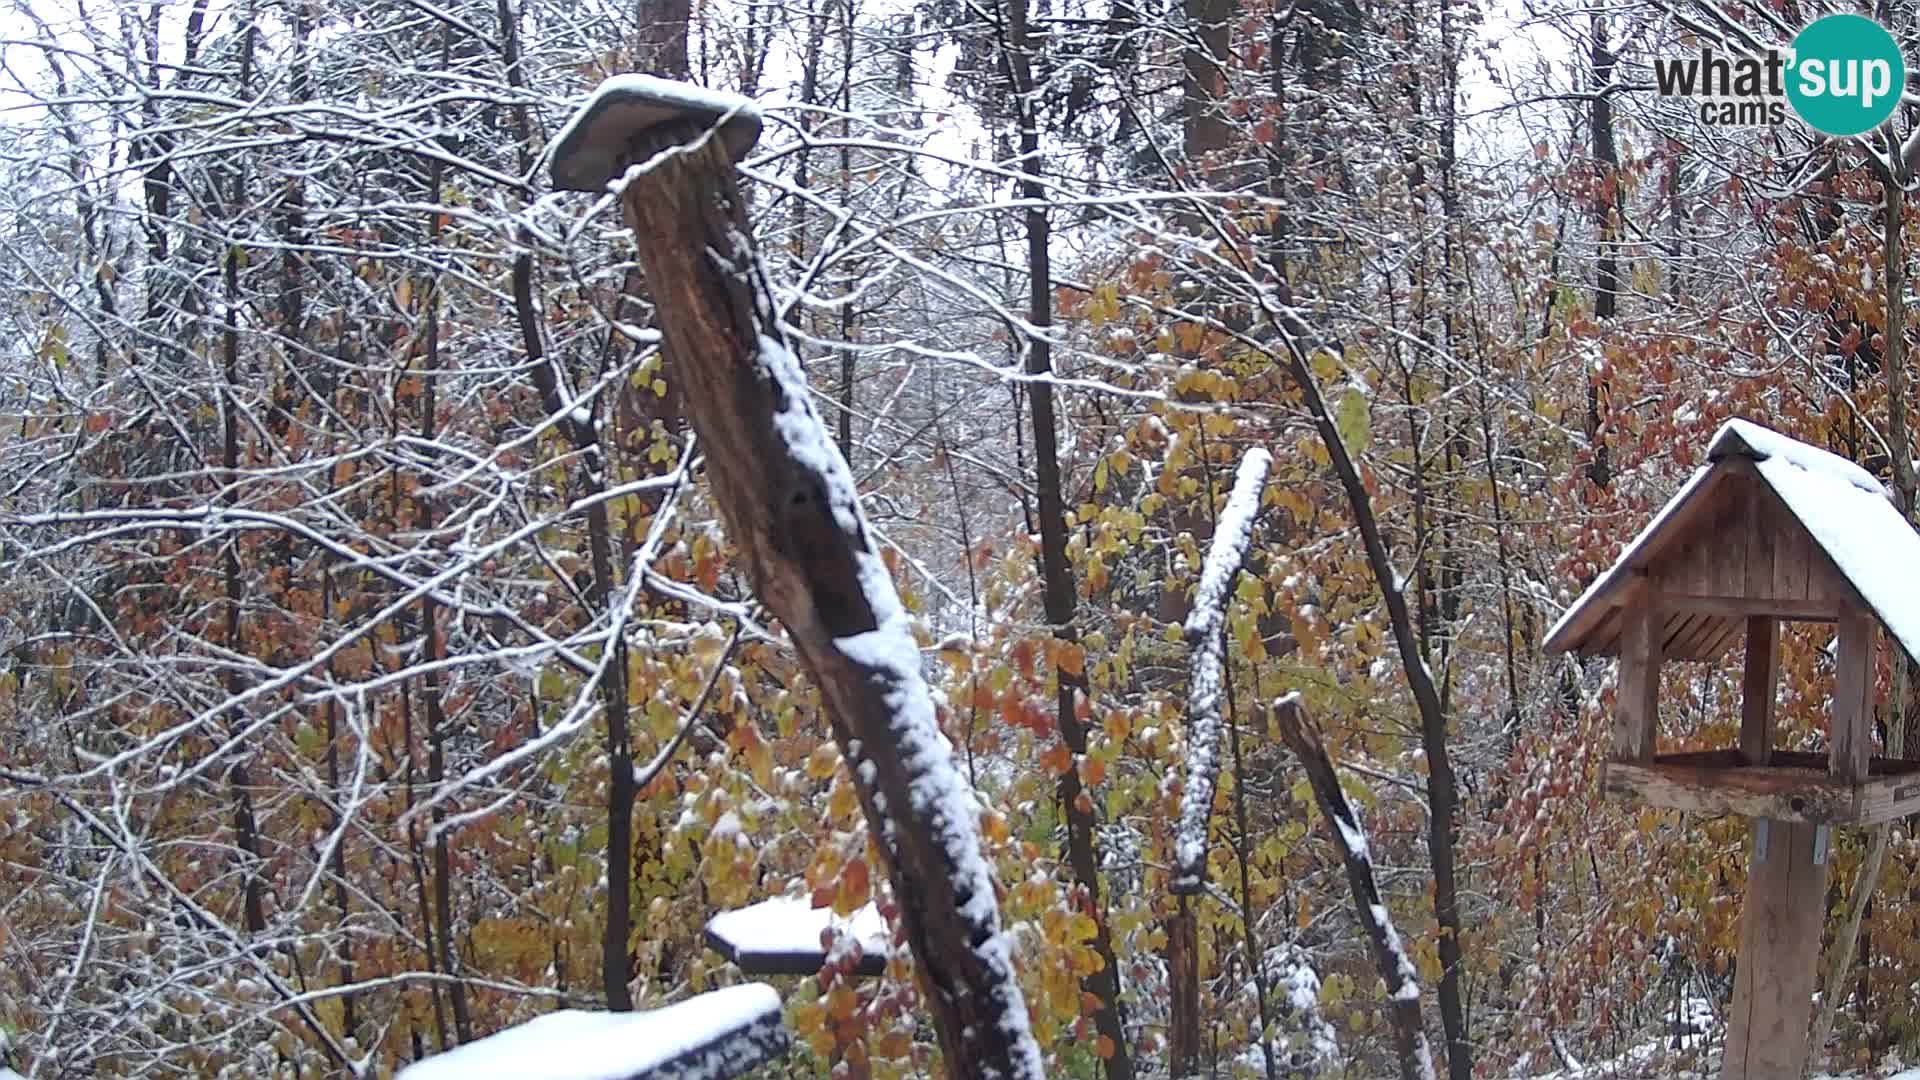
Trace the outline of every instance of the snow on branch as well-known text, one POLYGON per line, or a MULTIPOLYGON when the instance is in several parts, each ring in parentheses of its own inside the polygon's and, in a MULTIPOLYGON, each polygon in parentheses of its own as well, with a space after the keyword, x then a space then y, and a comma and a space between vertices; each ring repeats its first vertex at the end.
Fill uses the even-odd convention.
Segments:
POLYGON ((1341 787, 1335 766, 1324 745, 1317 725, 1306 712, 1297 693, 1291 693, 1272 703, 1272 719, 1306 772, 1317 803, 1328 824, 1328 830, 1344 864, 1357 915, 1367 937, 1377 968, 1386 986, 1403 1080, 1435 1080, 1435 1071, 1420 1014, 1420 990, 1417 971, 1380 896, 1364 827, 1341 787))
POLYGON ((1223 684, 1225 608, 1231 596, 1232 582, 1244 564, 1271 459, 1266 449, 1254 448, 1245 453, 1237 470, 1234 487, 1220 515, 1184 631, 1190 649, 1188 761, 1176 837, 1175 873, 1171 888, 1175 894, 1199 893, 1205 876, 1208 824, 1216 783, 1222 725, 1221 702, 1223 684))

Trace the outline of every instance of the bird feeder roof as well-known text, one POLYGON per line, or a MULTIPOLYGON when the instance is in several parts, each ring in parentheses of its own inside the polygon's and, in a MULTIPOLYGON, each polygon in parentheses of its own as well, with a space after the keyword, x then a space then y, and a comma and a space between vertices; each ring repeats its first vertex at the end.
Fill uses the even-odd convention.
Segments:
POLYGON ((1844 605, 1869 610, 1911 656, 1920 657, 1920 537, 1896 508, 1886 487, 1854 463, 1746 420, 1733 419, 1722 426, 1708 448, 1708 460, 1553 626, 1544 643, 1548 651, 1597 656, 1618 655, 1621 625, 1619 610, 1635 582, 1643 580, 1661 596, 1665 658, 1712 660, 1738 639, 1749 615, 1816 621, 1835 620, 1844 605))

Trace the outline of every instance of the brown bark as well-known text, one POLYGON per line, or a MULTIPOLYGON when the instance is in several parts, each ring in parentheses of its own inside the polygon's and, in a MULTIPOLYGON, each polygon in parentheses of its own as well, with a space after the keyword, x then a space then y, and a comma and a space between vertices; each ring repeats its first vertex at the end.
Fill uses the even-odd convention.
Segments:
POLYGON ((1183 0, 1190 35, 1183 52, 1183 148, 1191 181, 1204 187, 1207 174, 1205 159, 1225 149, 1233 131, 1222 107, 1221 90, 1231 43, 1232 22, 1237 6, 1234 0, 1183 0))
POLYGON ((1167 923, 1168 943, 1166 949, 1170 992, 1169 1047, 1169 1075, 1176 1080, 1199 1073, 1200 1037, 1198 951, 1197 920, 1191 909, 1191 896, 1180 895, 1178 911, 1167 923))
POLYGON ((979 865, 975 822, 954 819, 951 800, 928 796, 946 780, 957 782, 948 753, 920 744, 933 710, 918 673, 865 654, 852 641, 895 637, 892 588, 853 496, 845 463, 808 400, 791 400, 801 376, 780 340, 769 288, 760 278, 734 170, 719 139, 690 149, 704 128, 682 120, 647 130, 636 139, 627 160, 646 161, 673 147, 630 183, 622 200, 647 277, 656 291, 670 369, 683 388, 688 412, 706 452, 714 500, 758 596, 780 620, 822 697, 870 827, 886 852, 889 877, 950 1077, 1039 1079, 1041 1066, 1010 959, 991 944, 1000 938, 998 911, 979 865))
MULTIPOLYGON (((1613 77, 1616 61, 1609 47, 1605 19, 1597 13, 1592 16, 1591 66, 1594 83, 1590 118, 1591 140, 1598 192, 1594 201, 1599 244, 1595 278, 1594 313, 1596 320, 1611 320, 1616 314, 1620 284, 1616 247, 1620 222, 1619 167, 1610 96, 1605 90, 1613 77)), ((1610 452, 1604 435, 1602 405, 1606 395, 1605 384, 1589 381, 1586 430, 1592 454, 1587 476, 1596 486, 1606 488, 1611 482, 1610 452)))
MULTIPOLYGON (((223 266, 223 312, 222 351, 223 379, 221 410, 223 440, 221 484, 229 490, 236 480, 240 462, 238 418, 240 296, 238 279, 240 252, 237 244, 229 244, 223 266)), ((265 932, 263 859, 252 801, 253 784, 244 753, 240 754, 228 773, 234 800, 233 818, 236 844, 245 857, 242 865, 244 924, 251 935, 265 932)), ((237 656, 247 654, 240 630, 244 591, 236 534, 223 543, 225 606, 224 645, 237 656)), ((237 166, 230 174, 231 189, 224 195, 229 209, 238 212, 245 199, 245 178, 237 166)), ((246 27, 241 59, 241 87, 249 86, 253 53, 252 26, 246 27)), ((229 699, 238 699, 244 688, 239 668, 229 665, 223 684, 229 699)), ((237 730, 244 716, 237 707, 229 712, 229 725, 237 730)), ((222 501, 231 503, 231 495, 222 495, 222 501)))
MULTIPOLYGON (((1067 647, 1077 647, 1078 633, 1074 626, 1076 589, 1069 561, 1052 383, 1048 381, 1053 372, 1048 328, 1052 325, 1050 223, 1046 213, 1032 61, 1032 45, 1026 0, 1009 0, 1010 60, 1019 120, 1028 254, 1028 320, 1038 331, 1027 340, 1026 371, 1038 377, 1030 383, 1028 396, 1032 417, 1045 615, 1055 637, 1067 647)), ((1092 798, 1084 790, 1077 767, 1088 748, 1088 734, 1076 711, 1076 694, 1088 691, 1084 677, 1070 677, 1063 671, 1057 673, 1056 727, 1075 764, 1061 773, 1055 793, 1066 822, 1067 856, 1077 884, 1081 906, 1094 924, 1093 944, 1103 966, 1082 978, 1082 989, 1099 1000, 1093 1017, 1096 1030, 1111 1046, 1104 1063, 1109 1080, 1131 1080, 1134 1072, 1119 1002, 1118 963, 1101 898, 1092 798)))

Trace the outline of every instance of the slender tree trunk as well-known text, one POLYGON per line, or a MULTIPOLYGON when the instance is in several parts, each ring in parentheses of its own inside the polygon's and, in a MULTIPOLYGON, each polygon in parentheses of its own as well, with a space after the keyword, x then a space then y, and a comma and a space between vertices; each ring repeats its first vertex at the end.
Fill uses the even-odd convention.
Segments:
MULTIPOLYGON (((1591 17, 1591 66, 1594 83, 1590 117, 1591 149, 1599 189, 1594 199, 1598 241, 1594 297, 1595 320, 1610 321, 1616 314, 1620 286, 1617 249, 1620 222, 1619 167, 1610 94, 1605 90, 1613 78, 1616 62, 1609 45, 1605 17, 1596 11, 1591 17)), ((1612 479, 1610 451, 1605 439, 1602 405, 1607 388, 1589 373, 1586 430, 1592 455, 1587 476, 1597 487, 1606 488, 1612 479)))
MULTIPOLYGON (((1038 330, 1027 342, 1027 371, 1035 376, 1028 393, 1032 419, 1045 613, 1056 639, 1067 649, 1079 649, 1074 621, 1076 589, 1068 559, 1062 480, 1058 457, 1050 343, 1046 336, 1052 324, 1050 222, 1041 204, 1045 202, 1033 62, 1034 39, 1028 21, 1027 0, 1008 0, 1009 51, 1019 123, 1023 198, 1030 203, 1024 217, 1028 243, 1029 322, 1038 330)), ((1066 819, 1068 860, 1077 881, 1079 905, 1094 923, 1094 947, 1102 962, 1101 970, 1083 977, 1083 988, 1100 1001, 1094 1016, 1096 1031, 1110 1046, 1104 1062, 1109 1080, 1132 1080, 1133 1067, 1119 1002, 1118 964, 1101 898, 1092 797, 1082 786, 1078 766, 1087 751, 1087 730, 1077 714, 1076 694, 1089 690, 1084 676, 1057 670, 1057 729, 1073 760, 1058 780, 1056 795, 1066 819)))
MULTIPOLYGON (((435 824, 433 848, 434 915, 441 970, 453 979, 450 994, 456 1038, 461 1044, 472 1040, 474 1033, 465 984, 458 979, 459 967, 454 941, 452 894, 455 882, 446 832, 438 827, 446 818, 445 802, 435 804, 432 813, 435 824)), ((422 635, 426 648, 424 709, 428 744, 428 778, 437 791, 446 778, 445 756, 446 724, 444 715, 442 675, 437 663, 444 658, 438 602, 430 592, 421 598, 422 635)), ((441 359, 439 310, 439 280, 437 275, 430 283, 423 301, 426 311, 425 369, 422 380, 420 431, 423 442, 431 444, 438 435, 436 413, 441 359)), ((429 498, 416 497, 417 516, 422 530, 430 535, 436 526, 437 509, 429 498)), ((429 205, 437 207, 442 197, 443 165, 436 160, 430 167, 429 205)), ((438 210, 429 213, 428 240, 430 250, 438 247, 442 235, 438 210)), ((442 30, 441 69, 448 67, 448 40, 442 30)))
MULTIPOLYGON (((239 285, 240 250, 237 242, 228 242, 223 262, 222 365, 224 384, 222 392, 222 486, 230 490, 237 482, 240 464, 239 425, 239 323, 242 307, 239 285)), ((250 935, 265 931, 263 859, 252 799, 253 783, 243 750, 239 752, 228 774, 233 797, 236 844, 244 856, 244 920, 250 935)), ((236 656, 247 655, 247 647, 241 636, 244 587, 238 548, 241 534, 236 532, 222 545, 226 597, 224 645, 236 656)), ((225 220, 237 221, 245 199, 246 177, 237 158, 229 171, 230 189, 224 196, 225 220)), ((249 92, 253 46, 253 29, 250 10, 243 31, 240 79, 243 94, 249 92)), ((239 669, 229 665, 223 686, 230 699, 239 697, 245 687, 239 669)), ((229 726, 238 729, 244 717, 237 708, 229 712, 229 726)))
POLYGON ((1379 892, 1363 828, 1338 779, 1337 771, 1315 724, 1292 694, 1273 704, 1273 720, 1306 773, 1334 845, 1341 854, 1357 916, 1366 935, 1378 971, 1388 991, 1388 1015, 1392 1025, 1403 1080, 1433 1080, 1435 1072, 1420 1013, 1420 989, 1415 970, 1402 945, 1379 892))
POLYGON ((1400 576, 1396 570, 1359 468, 1349 455, 1308 364, 1303 342, 1309 340, 1308 327, 1282 312, 1283 361, 1319 434, 1363 541, 1369 568, 1381 593, 1399 656, 1420 715, 1422 746, 1427 756, 1428 842, 1434 878, 1434 910, 1439 933, 1438 950, 1442 971, 1439 992, 1442 1021, 1448 1037, 1448 1071, 1452 1080, 1472 1080, 1472 1057, 1460 984, 1462 972, 1461 920, 1455 871, 1458 808, 1457 784, 1449 748, 1449 718, 1431 673, 1420 654, 1420 645, 1400 576))

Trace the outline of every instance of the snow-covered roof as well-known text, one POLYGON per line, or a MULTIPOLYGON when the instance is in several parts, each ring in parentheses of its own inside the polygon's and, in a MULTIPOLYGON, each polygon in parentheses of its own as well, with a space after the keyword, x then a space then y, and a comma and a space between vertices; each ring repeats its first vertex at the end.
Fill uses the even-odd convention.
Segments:
MULTIPOLYGON (((1620 621, 1616 613, 1627 585, 1639 575, 1673 577, 1674 568, 1689 562, 1696 578, 1716 578, 1720 596, 1773 601, 1785 617, 1816 619, 1846 603, 1859 603, 1869 610, 1910 655, 1920 654, 1920 537, 1896 508, 1886 487, 1855 463, 1746 420, 1734 419, 1722 426, 1708 448, 1709 459, 1554 625, 1544 641, 1548 650, 1608 656, 1617 653, 1620 621), (1789 554, 1806 566, 1804 580, 1782 583, 1789 554), (1749 468, 1759 485, 1739 480, 1749 468)), ((1667 613, 1664 656, 1679 659, 1712 658, 1735 640, 1745 621, 1739 613, 1695 608, 1667 613)))
POLYGON ((884 972, 891 936, 885 919, 871 902, 843 917, 835 915, 830 907, 815 908, 803 897, 777 896, 740 909, 719 913, 706 924, 705 935, 709 945, 751 975, 812 975, 819 971, 830 952, 822 937, 831 928, 836 950, 857 946, 861 956, 854 970, 870 976, 884 972))
POLYGON ((567 1010, 551 1013, 414 1064, 401 1072, 399 1080, 641 1080, 728 1080, 784 1053, 790 1041, 782 1022, 780 997, 770 986, 755 983, 708 992, 656 1011, 622 1013, 567 1010))

